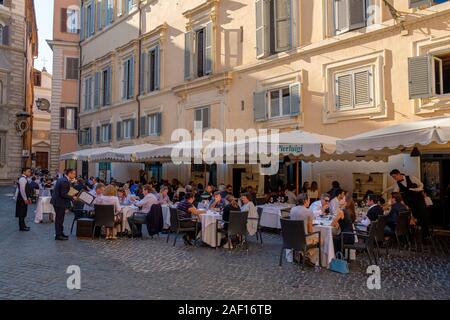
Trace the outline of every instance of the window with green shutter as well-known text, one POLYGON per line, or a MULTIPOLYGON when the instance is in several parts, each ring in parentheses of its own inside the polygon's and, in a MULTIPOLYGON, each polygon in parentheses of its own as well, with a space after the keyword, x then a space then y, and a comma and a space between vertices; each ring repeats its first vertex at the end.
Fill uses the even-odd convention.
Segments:
POLYGON ((338 73, 335 74, 334 94, 335 92, 335 104, 337 112, 340 110, 373 107, 374 105, 374 83, 372 66, 338 73))
POLYGON ((334 22, 335 34, 341 34, 349 31, 354 30, 365 27, 367 24, 368 13, 367 15, 368 0, 334 0, 334 22))

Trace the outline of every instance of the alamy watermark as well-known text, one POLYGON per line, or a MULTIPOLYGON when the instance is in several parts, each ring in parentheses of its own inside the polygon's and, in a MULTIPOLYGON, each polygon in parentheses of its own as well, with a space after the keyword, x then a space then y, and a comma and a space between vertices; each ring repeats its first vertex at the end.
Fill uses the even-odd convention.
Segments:
POLYGON ((77 265, 71 265, 67 267, 66 272, 66 273, 71 275, 66 279, 66 285, 69 290, 81 290, 81 271, 79 266, 77 265))

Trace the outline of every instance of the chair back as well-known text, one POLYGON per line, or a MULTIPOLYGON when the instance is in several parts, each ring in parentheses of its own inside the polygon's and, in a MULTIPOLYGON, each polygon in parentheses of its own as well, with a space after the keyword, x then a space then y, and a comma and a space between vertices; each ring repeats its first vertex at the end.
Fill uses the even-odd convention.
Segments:
POLYGON ((113 228, 114 226, 114 222, 115 206, 113 205, 100 205, 96 204, 94 205, 95 217, 95 224, 98 226, 104 226, 109 228, 113 228))
POLYGON ((369 249, 375 248, 374 247, 377 231, 378 226, 378 222, 377 221, 373 221, 375 222, 372 222, 370 227, 369 232, 368 238, 366 244, 369 249))
MULTIPOLYGON (((387 218, 389 218, 385 215, 380 215, 377 220, 376 228, 375 236, 376 241, 379 242, 383 242, 384 240, 384 230, 387 222, 387 218)), ((374 228, 373 227, 372 224, 374 223, 371 223, 370 229, 374 228)))
POLYGON ((286 209, 282 209, 281 212, 281 217, 284 218, 288 217, 290 216, 291 208, 284 208, 286 209))
POLYGON ((78 201, 73 201, 73 205, 72 210, 75 211, 80 211, 84 209, 84 203, 81 201, 80 201, 76 200, 78 201))
POLYGON ((228 234, 229 235, 246 235, 247 233, 247 229, 248 211, 230 211, 229 217, 228 234))
POLYGON ((170 212, 170 230, 172 231, 176 231, 179 222, 178 221, 178 209, 176 208, 171 207, 169 208, 170 212))
POLYGON ((398 236, 404 236, 408 234, 410 232, 409 231, 410 211, 403 211, 399 213, 398 220, 396 227, 395 232, 397 235, 398 236))
POLYGON ((296 251, 304 251, 306 247, 306 236, 305 232, 304 221, 300 220, 294 220, 282 218, 281 221, 281 232, 283 243, 283 249, 292 249, 296 251))

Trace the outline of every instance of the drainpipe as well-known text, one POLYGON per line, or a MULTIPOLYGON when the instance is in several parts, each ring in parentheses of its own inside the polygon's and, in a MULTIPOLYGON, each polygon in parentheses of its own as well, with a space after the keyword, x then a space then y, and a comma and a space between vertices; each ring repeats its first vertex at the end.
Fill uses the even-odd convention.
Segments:
MULTIPOLYGON (((28 75, 29 77, 28 70, 29 65, 28 58, 28 44, 29 38, 27 21, 24 17, 25 28, 24 55, 24 110, 27 114, 29 111, 29 126, 28 130, 24 134, 22 140, 22 148, 21 153, 23 152, 22 150, 28 149, 29 153, 28 158, 23 160, 25 167, 31 167, 32 163, 31 159, 32 145, 33 116, 32 112, 33 112, 32 108, 28 111, 28 90, 29 82, 28 75)), ((34 72, 33 68, 30 72, 34 72)), ((30 98, 33 99, 33 96, 30 98)))
POLYGON ((141 6, 142 1, 138 1, 139 19, 139 28, 138 49, 138 55, 137 60, 139 61, 138 68, 138 94, 136 95, 137 107, 137 129, 138 131, 136 136, 139 138, 141 137, 141 125, 140 121, 141 117, 141 103, 139 98, 141 93, 141 84, 143 79, 141 79, 142 76, 140 71, 142 62, 141 59, 142 48, 141 47, 142 42, 141 38, 142 34, 142 4, 141 6))

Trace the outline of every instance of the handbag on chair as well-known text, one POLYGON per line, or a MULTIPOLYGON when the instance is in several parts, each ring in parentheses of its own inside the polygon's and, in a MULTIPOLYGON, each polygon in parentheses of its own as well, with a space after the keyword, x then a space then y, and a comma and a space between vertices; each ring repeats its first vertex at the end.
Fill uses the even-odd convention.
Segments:
POLYGON ((331 260, 330 265, 330 269, 331 271, 343 274, 348 274, 349 272, 348 262, 344 259, 343 255, 341 252, 337 252, 336 257, 331 260))

